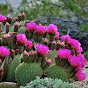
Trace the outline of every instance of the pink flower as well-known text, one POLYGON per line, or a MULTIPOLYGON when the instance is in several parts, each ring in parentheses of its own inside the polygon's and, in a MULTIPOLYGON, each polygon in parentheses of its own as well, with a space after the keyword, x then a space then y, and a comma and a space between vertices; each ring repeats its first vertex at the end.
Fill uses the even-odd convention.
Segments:
POLYGON ((79 47, 75 49, 75 53, 78 55, 79 54, 83 51, 82 48, 83 47, 79 47))
POLYGON ((78 71, 75 75, 76 80, 78 81, 82 81, 86 79, 86 78, 85 74, 81 71, 78 71))
POLYGON ((0 49, 0 58, 4 58, 9 55, 9 50, 3 46, 1 46, 0 49))
POLYGON ((36 32, 41 35, 44 35, 46 32, 46 26, 37 26, 37 28, 36 32))
POLYGON ((71 39, 69 35, 63 35, 61 38, 62 43, 64 40, 65 44, 69 45, 70 43, 70 39, 71 39))
POLYGON ((57 56, 58 54, 58 57, 63 59, 64 60, 68 58, 70 56, 71 52, 70 50, 66 49, 61 49, 61 47, 58 51, 57 56))
POLYGON ((81 67, 84 67, 86 64, 86 60, 84 56, 85 55, 79 54, 77 57, 79 58, 81 63, 81 67))
POLYGON ((55 39, 59 39, 59 32, 56 32, 55 37, 55 39))
POLYGON ((37 28, 37 27, 36 23, 30 22, 31 23, 27 23, 27 30, 31 31, 29 32, 34 32, 37 28))
POLYGON ((5 16, 0 15, 0 22, 4 22, 2 21, 6 20, 5 16))
POLYGON ((82 71, 81 66, 79 66, 74 69, 75 72, 82 71))
POLYGON ((56 34, 58 30, 57 31, 57 26, 56 26, 53 24, 49 24, 49 27, 48 25, 47 30, 48 34, 56 34))
POLYGON ((23 45, 25 45, 27 40, 25 34, 17 34, 16 39, 17 43, 23 45))
POLYGON ((74 56, 70 55, 70 58, 69 56, 68 61, 72 67, 75 67, 80 66, 81 63, 79 58, 77 56, 73 55, 74 56))
POLYGON ((77 49, 81 46, 81 45, 78 40, 72 39, 70 39, 70 46, 71 48, 76 50, 77 49))
POLYGON ((40 55, 44 56, 49 52, 49 48, 46 46, 42 44, 38 45, 40 44, 35 44, 35 46, 34 46, 36 50, 40 55))
POLYGON ((28 41, 30 40, 26 41, 26 49, 29 50, 30 50, 30 49, 32 46, 32 41, 28 41))

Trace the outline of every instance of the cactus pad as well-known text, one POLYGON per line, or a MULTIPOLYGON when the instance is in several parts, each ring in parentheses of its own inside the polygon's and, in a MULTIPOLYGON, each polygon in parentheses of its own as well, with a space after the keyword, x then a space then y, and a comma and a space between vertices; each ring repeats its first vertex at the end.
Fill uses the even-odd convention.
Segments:
POLYGON ((37 78, 35 77, 37 76, 41 76, 42 74, 42 70, 39 64, 35 63, 24 63, 20 64, 17 68, 15 72, 16 82, 17 80, 18 85, 23 85, 24 86, 31 81, 37 78))
POLYGON ((47 69, 45 70, 45 74, 49 75, 47 76, 52 78, 55 79, 55 78, 62 79, 64 81, 68 81, 68 75, 66 71, 65 71, 61 68, 56 65, 53 65, 51 66, 47 69))
POLYGON ((21 63, 21 55, 16 55, 12 61, 11 62, 9 66, 7 74, 7 78, 6 81, 16 82, 15 81, 15 70, 17 66, 21 63))

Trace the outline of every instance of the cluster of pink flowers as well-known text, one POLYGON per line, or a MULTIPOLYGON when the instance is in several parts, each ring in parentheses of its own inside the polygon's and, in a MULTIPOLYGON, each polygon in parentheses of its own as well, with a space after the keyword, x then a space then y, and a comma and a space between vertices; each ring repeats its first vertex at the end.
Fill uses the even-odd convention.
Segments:
POLYGON ((68 61, 72 67, 75 67, 80 66, 81 62, 80 64, 80 60, 77 56, 73 55, 74 56, 70 55, 70 58, 69 56, 68 61))
POLYGON ((6 17, 2 15, 0 15, 0 22, 4 22, 2 21, 6 20, 6 17))
POLYGON ((81 68, 83 68, 86 64, 86 58, 85 60, 84 55, 80 54, 76 56, 75 55, 71 55, 71 50, 65 49, 61 49, 61 48, 58 50, 57 57, 63 59, 64 60, 68 59, 68 61, 70 64, 74 69, 75 73, 75 77, 77 81, 81 81, 85 80, 86 77, 84 73, 83 73, 81 68))
POLYGON ((30 49, 32 46, 32 41, 28 41, 30 40, 26 41, 26 49, 29 50, 30 50, 30 49))
POLYGON ((80 70, 78 71, 77 72, 75 75, 76 80, 78 81, 82 81, 86 79, 86 77, 84 73, 80 70))
POLYGON ((17 34, 16 39, 16 41, 18 44, 25 45, 27 40, 26 37, 26 35, 24 34, 17 34))
POLYGON ((76 72, 75 76, 76 80, 80 81, 85 80, 86 77, 84 73, 83 73, 81 68, 85 66, 86 64, 86 58, 85 60, 84 55, 80 54, 76 56, 74 55, 72 56, 71 54, 69 58, 68 57, 68 62, 69 62, 71 66, 75 68, 74 71, 76 72))
POLYGON ((71 50, 65 49, 61 49, 61 47, 58 51, 58 54, 57 52, 58 57, 64 60, 68 59, 71 53, 71 50))
POLYGON ((45 34, 47 29, 46 30, 46 26, 37 26, 37 28, 36 33, 42 35, 44 35, 45 34))
POLYGON ((49 26, 48 27, 44 26, 39 26, 35 24, 37 23, 29 22, 31 23, 27 23, 26 31, 27 30, 31 32, 38 33, 36 34, 44 35, 46 32, 46 30, 48 34, 52 34, 55 35, 55 39, 59 39, 59 32, 56 31, 58 31, 57 26, 56 26, 53 24, 49 24, 49 26))
POLYGON ((49 51, 49 50, 48 46, 46 46, 42 44, 38 45, 40 44, 35 44, 34 46, 36 50, 41 56, 45 56, 49 51))
POLYGON ((37 26, 36 23, 30 22, 31 23, 27 23, 27 30, 31 31, 29 32, 35 32, 33 31, 37 30, 37 26))
POLYGON ((49 27, 48 25, 47 30, 48 34, 56 34, 58 30, 57 28, 58 27, 53 24, 49 24, 49 27))
POLYGON ((62 43, 64 41, 66 45, 68 45, 72 48, 70 49, 74 49, 76 54, 78 55, 79 54, 83 51, 82 48, 81 46, 80 48, 81 45, 78 40, 72 39, 71 39, 69 35, 63 35, 61 38, 62 43))
POLYGON ((9 55, 9 50, 3 46, 1 46, 0 49, 0 58, 4 58, 9 55))

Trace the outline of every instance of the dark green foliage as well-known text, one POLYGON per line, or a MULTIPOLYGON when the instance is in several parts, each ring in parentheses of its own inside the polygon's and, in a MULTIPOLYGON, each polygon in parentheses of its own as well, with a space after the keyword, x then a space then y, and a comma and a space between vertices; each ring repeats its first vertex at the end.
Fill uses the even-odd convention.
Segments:
POLYGON ((0 4, 0 13, 5 15, 6 16, 8 12, 7 9, 8 11, 8 5, 6 4, 0 4))
POLYGON ((16 80, 19 86, 20 85, 25 86, 26 84, 35 79, 36 79, 36 76, 40 76, 40 78, 42 74, 42 70, 39 64, 35 63, 24 63, 20 64, 17 68, 15 72, 16 74, 15 73, 16 80))
POLYGON ((82 33, 88 32, 88 24, 83 24, 79 26, 80 31, 84 32, 82 33))
POLYGON ((15 82, 15 70, 17 67, 21 62, 21 55, 16 55, 12 61, 11 62, 9 66, 7 74, 7 78, 6 81, 13 82, 15 82))
POLYGON ((0 83, 0 88, 18 88, 16 83, 8 82, 4 82, 0 83))
POLYGON ((67 71, 66 73, 63 69, 56 65, 53 65, 51 66, 43 72, 49 76, 47 77, 50 77, 54 79, 58 78, 59 79, 63 80, 64 81, 68 81, 68 76, 67 71))
POLYGON ((36 80, 32 81, 28 84, 26 84, 28 85, 24 87, 22 86, 19 88, 75 88, 75 86, 71 86, 68 82, 63 82, 63 81, 59 79, 58 81, 58 79, 54 79, 48 78, 40 79, 38 76, 36 80))

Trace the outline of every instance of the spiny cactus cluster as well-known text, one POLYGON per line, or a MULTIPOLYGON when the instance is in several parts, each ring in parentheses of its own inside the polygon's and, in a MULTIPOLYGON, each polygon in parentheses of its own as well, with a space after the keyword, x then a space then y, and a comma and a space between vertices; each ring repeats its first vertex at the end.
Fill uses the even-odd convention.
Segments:
POLYGON ((85 65, 86 64, 86 60, 82 54, 80 53, 83 51, 81 45, 77 40, 70 38, 70 36, 68 35, 64 35, 60 37, 59 38, 59 33, 57 28, 58 27, 53 24, 49 24, 49 26, 42 26, 41 24, 37 25, 34 21, 31 22, 28 20, 25 21, 25 17, 26 18, 24 13, 22 13, 22 15, 20 14, 16 17, 13 19, 10 14, 5 18, 4 16, 0 15, 0 82, 4 81, 11 82, 16 82, 19 86, 22 85, 24 86, 31 81, 36 79, 36 76, 42 77, 42 74, 44 74, 54 79, 56 78, 61 79, 64 81, 68 81, 70 82, 77 81, 81 81, 85 80, 86 76, 85 75, 82 71, 82 69, 85 65))

